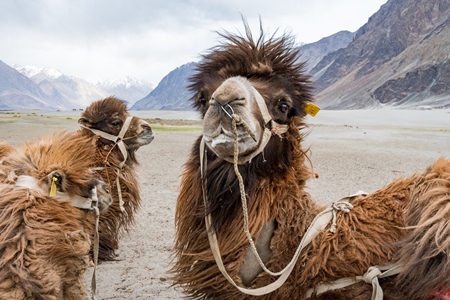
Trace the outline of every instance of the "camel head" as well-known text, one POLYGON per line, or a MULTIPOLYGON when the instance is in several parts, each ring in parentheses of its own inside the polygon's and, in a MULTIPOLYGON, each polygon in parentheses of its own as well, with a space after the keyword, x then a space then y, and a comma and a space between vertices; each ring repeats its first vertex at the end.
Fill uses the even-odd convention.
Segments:
MULTIPOLYGON (((145 121, 137 117, 131 117, 127 110, 126 102, 114 97, 110 97, 94 102, 86 108, 78 122, 84 127, 106 133, 115 137, 119 136, 124 125, 129 127, 123 129, 127 131, 125 132, 123 137, 119 137, 125 144, 128 151, 133 151, 152 142, 154 136, 150 125, 145 121), (127 122, 127 118, 132 118, 128 126, 127 122)), ((107 139, 106 139, 103 136, 99 141, 104 144, 110 144, 115 142, 107 139)))
POLYGON ((71 201, 82 198, 91 200, 96 199, 105 208, 111 204, 112 198, 109 194, 109 188, 106 183, 97 179, 96 174, 92 169, 95 152, 95 146, 90 138, 85 137, 77 133, 61 132, 56 132, 36 142, 27 144, 14 150, 4 157, 0 165, 0 172, 8 183, 26 187, 37 190, 45 196, 55 197, 60 201, 71 201))
POLYGON ((220 158, 230 161, 233 157, 235 140, 233 136, 232 119, 233 114, 237 115, 249 127, 237 125, 237 132, 240 163, 244 163, 262 151, 268 141, 263 136, 270 132, 269 136, 278 135, 281 139, 291 124, 300 125, 305 113, 304 107, 306 103, 312 102, 311 85, 308 77, 304 75, 302 71, 304 64, 298 62, 299 49, 295 45, 292 37, 284 35, 278 38, 271 36, 266 40, 262 29, 258 41, 254 41, 248 26, 245 22, 246 35, 242 37, 227 32, 218 34, 226 41, 204 55, 197 67, 196 72, 190 79, 189 89, 194 93, 194 107, 202 112, 204 123, 203 138, 207 146, 220 158), (253 138, 249 132, 254 133, 253 138))

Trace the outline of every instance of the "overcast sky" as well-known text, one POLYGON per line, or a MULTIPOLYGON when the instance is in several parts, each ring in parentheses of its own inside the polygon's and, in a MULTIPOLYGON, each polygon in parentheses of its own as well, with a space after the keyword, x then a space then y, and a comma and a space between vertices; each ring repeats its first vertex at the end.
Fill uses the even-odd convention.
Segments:
POLYGON ((199 60, 199 55, 218 43, 218 37, 214 31, 226 30, 235 33, 244 32, 240 14, 244 15, 254 32, 254 36, 258 35, 259 17, 262 21, 264 30, 269 33, 286 31, 295 36, 296 42, 311 43, 342 30, 355 31, 367 22, 368 18, 376 12, 388 0, 282 0, 278 1, 264 0, 231 0, 225 1, 203 0, 24 0, 0 0, 0 60, 11 66, 18 64, 57 69, 66 74, 82 78, 94 83, 100 80, 121 78, 129 76, 147 80, 155 85, 172 70, 186 63, 199 60))

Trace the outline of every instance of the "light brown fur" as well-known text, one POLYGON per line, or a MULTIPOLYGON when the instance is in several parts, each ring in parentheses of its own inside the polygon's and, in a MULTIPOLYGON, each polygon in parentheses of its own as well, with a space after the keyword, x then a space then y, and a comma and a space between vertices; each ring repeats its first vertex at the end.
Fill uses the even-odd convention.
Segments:
POLYGON ((71 201, 58 201, 55 197, 48 197, 51 181, 48 175, 57 173, 62 176, 61 181, 57 182, 57 191, 66 193, 69 197, 74 196, 91 197, 93 188, 97 183, 94 172, 90 168, 93 159, 94 147, 91 139, 87 139, 76 133, 61 132, 50 135, 37 142, 25 144, 5 157, 0 167, 1 172, 8 175, 2 177, 0 187, 0 299, 84 299, 86 294, 83 274, 89 266, 89 253, 93 228, 87 216, 94 213, 71 206, 71 201), (38 179, 38 188, 30 188, 15 185, 15 181, 22 175, 31 176, 38 179))

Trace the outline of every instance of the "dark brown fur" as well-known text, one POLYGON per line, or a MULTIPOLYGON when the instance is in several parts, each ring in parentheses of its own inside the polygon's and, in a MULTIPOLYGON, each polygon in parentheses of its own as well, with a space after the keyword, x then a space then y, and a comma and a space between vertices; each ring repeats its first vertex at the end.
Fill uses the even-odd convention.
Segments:
POLYGON ((41 189, 48 192, 50 188, 48 175, 55 171, 64 174, 64 179, 57 189, 70 195, 90 196, 90 191, 96 183, 95 174, 90 168, 92 163, 94 147, 91 140, 81 137, 77 134, 64 132, 50 135, 38 142, 27 144, 6 156, 0 167, 3 175, 0 186, 0 299, 85 299, 84 273, 89 266, 89 252, 93 227, 88 219, 89 211, 73 207, 69 201, 59 202, 55 198, 49 197, 36 190, 18 186, 8 180, 14 179, 21 175, 28 175, 37 178, 41 189))
MULTIPOLYGON (((226 78, 238 75, 247 77, 264 97, 273 118, 280 123, 289 124, 289 131, 281 138, 273 136, 263 152, 247 163, 238 167, 244 179, 248 204, 250 231, 255 238, 264 224, 275 219, 276 227, 271 243, 272 256, 267 265, 272 271, 279 271, 288 264, 313 218, 324 208, 316 203, 304 189, 306 181, 312 174, 307 165, 308 157, 301 145, 303 138, 297 127, 303 127, 304 104, 311 101, 311 84, 301 71, 303 65, 296 62, 297 54, 292 39, 286 36, 277 39, 273 37, 264 42, 263 33, 255 44, 246 25, 247 38, 229 34, 220 34, 227 41, 205 55, 192 79, 190 87, 196 94, 194 106, 205 114, 208 107, 208 100, 214 91, 226 78), (281 95, 284 100, 290 99, 292 104, 286 120, 280 117, 276 109, 281 95)), ((199 151, 200 137, 193 147, 190 157, 185 165, 176 210, 176 232, 172 273, 173 284, 182 288, 190 299, 254 299, 236 290, 220 273, 212 255, 208 241, 204 218, 206 212, 211 212, 224 264, 232 277, 239 282, 238 271, 249 245, 244 233, 238 183, 231 164, 219 158, 208 149, 207 185, 208 209, 204 208, 200 170, 199 151)), ((396 254, 406 235, 409 209, 413 215, 416 210, 410 207, 410 199, 425 185, 417 183, 421 173, 406 178, 397 180, 376 192, 365 197, 359 196, 352 200, 354 208, 349 214, 338 213, 336 234, 325 230, 305 249, 286 283, 280 289, 257 299, 304 299, 307 290, 321 283, 364 274, 370 266, 383 265, 396 259, 401 261, 411 253, 407 249, 401 256, 396 254)), ((395 276, 381 281, 387 299, 427 299, 432 289, 411 294, 407 290, 417 282, 426 281, 417 271, 401 289, 395 276)), ((372 286, 365 283, 358 283, 347 288, 329 292, 312 298, 317 299, 371 299, 372 286)), ((432 274, 437 286, 445 289, 448 285, 447 259, 439 262, 438 270, 444 274, 432 274)), ((250 287, 259 287, 276 280, 265 273, 260 273, 250 287)), ((439 198, 450 191, 447 178, 437 184, 439 198)), ((432 230, 417 235, 424 245, 434 238, 432 230)), ((433 194, 420 194, 419 198, 426 202, 431 201, 433 194)), ((443 248, 437 247, 433 255, 441 256, 443 248)), ((448 167, 450 162, 443 160, 442 163, 448 167)), ((439 174, 445 177, 445 173, 442 169, 439 174)), ((421 259, 430 253, 425 251, 421 259)))
MULTIPOLYGON (((81 134, 91 137, 96 139, 96 144, 95 157, 95 167, 105 167, 105 169, 98 171, 100 178, 111 186, 111 193, 114 200, 112 204, 101 216, 99 225, 100 243, 99 260, 114 260, 116 256, 115 251, 118 247, 118 241, 121 236, 134 222, 134 214, 140 208, 141 200, 137 175, 135 169, 137 162, 135 153, 142 144, 136 143, 136 137, 142 127, 151 133, 151 129, 149 125, 138 118, 134 117, 124 139, 127 146, 128 158, 120 173, 120 181, 121 191, 124 203, 124 213, 120 209, 118 192, 115 181, 117 177, 117 168, 124 158, 118 147, 113 142, 103 138, 97 139, 92 132, 86 129, 81 129, 81 134)), ((109 97, 92 103, 85 111, 79 121, 81 124, 90 128, 97 129, 115 135, 119 133, 124 121, 129 115, 125 101, 113 97, 109 97)))

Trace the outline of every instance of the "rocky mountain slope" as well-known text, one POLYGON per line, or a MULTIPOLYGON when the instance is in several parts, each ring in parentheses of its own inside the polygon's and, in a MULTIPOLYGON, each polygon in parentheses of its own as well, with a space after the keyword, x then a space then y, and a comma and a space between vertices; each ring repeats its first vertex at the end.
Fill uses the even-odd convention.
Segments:
POLYGON ((192 98, 193 95, 187 90, 188 81, 188 77, 193 74, 196 63, 192 62, 181 66, 174 70, 164 77, 155 89, 148 95, 134 104, 131 108, 133 110, 193 110, 188 100, 192 98))
POLYGON ((52 109, 51 99, 31 80, 27 77, 23 75, 15 69, 0 61, 0 110, 19 109, 52 109))
POLYGON ((332 109, 346 109, 367 108, 389 106, 405 108, 441 108, 450 107, 450 63, 449 59, 450 47, 450 0, 390 0, 385 4, 370 18, 368 22, 357 31, 354 39, 347 47, 331 53, 316 65, 311 71, 314 76, 318 102, 322 107, 332 109))
POLYGON ((355 34, 348 31, 341 31, 339 32, 327 37, 325 37, 316 42, 302 45, 300 51, 300 60, 306 62, 306 67, 305 71, 309 73, 325 56, 340 49, 345 48, 351 43, 355 35, 355 34))

